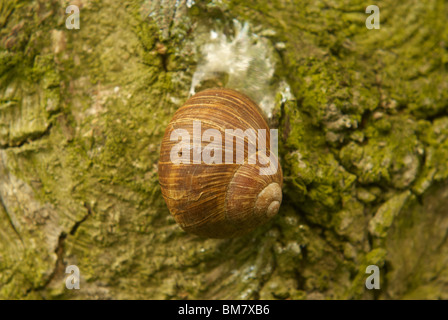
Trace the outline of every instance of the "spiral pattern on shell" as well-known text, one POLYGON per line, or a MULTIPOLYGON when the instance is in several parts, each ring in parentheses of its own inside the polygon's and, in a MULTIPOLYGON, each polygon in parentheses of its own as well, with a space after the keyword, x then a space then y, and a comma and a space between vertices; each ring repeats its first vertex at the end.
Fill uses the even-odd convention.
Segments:
POLYGON ((248 233, 258 226, 266 222, 278 212, 282 199, 282 172, 277 159, 270 150, 270 130, 257 105, 248 97, 234 90, 221 88, 204 90, 191 97, 174 115, 167 127, 162 141, 158 171, 162 194, 171 213, 177 222, 184 230, 204 237, 217 238, 226 238, 238 236, 248 233), (230 155, 226 155, 225 141, 220 142, 223 160, 226 156, 233 157, 232 163, 194 163, 194 145, 201 145, 201 153, 210 142, 202 140, 202 133, 208 129, 216 129, 224 136, 227 129, 245 131, 250 128, 259 133, 258 129, 265 129, 264 139, 267 152, 260 152, 258 144, 250 139, 232 139, 233 148, 230 155), (185 130, 192 137, 189 151, 187 145, 179 151, 179 155, 188 151, 190 163, 172 163, 172 149, 179 145, 178 139, 172 139, 172 132, 178 129, 185 130), (260 175, 260 167, 265 167, 273 158, 276 163, 276 171, 268 175, 260 175), (193 131, 193 121, 201 121, 200 141, 193 131), (244 147, 244 163, 238 163, 236 147, 244 147), (255 143, 256 154, 249 153, 249 145, 255 143), (248 158, 255 157, 252 162, 248 158))

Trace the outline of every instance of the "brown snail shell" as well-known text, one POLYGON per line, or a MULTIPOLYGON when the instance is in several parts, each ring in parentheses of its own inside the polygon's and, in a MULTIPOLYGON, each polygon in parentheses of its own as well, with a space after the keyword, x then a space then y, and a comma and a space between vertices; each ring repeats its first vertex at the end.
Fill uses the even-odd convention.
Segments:
MULTIPOLYGON (((170 155, 178 140, 172 141, 171 136, 174 129, 185 129, 193 138, 190 143, 194 145, 193 121, 201 121, 201 134, 208 129, 217 129, 224 138, 226 129, 240 130, 252 129, 256 132, 260 129, 266 129, 266 154, 269 158, 270 146, 270 133, 269 128, 258 107, 250 98, 234 90, 233 89, 207 89, 193 96, 175 113, 166 130, 162 141, 158 171, 162 194, 171 213, 177 222, 185 231, 209 238, 226 238, 243 235, 269 220, 278 212, 282 199, 282 172, 277 159, 277 170, 269 175, 260 175, 260 166, 267 167, 258 160, 252 165, 248 160, 250 139, 243 140, 233 139, 233 156, 235 161, 237 142, 244 143, 244 163, 225 163, 225 142, 222 142, 222 164, 193 163, 194 155, 190 152, 189 156, 191 161, 187 163, 172 163, 170 155)), ((199 141, 202 151, 211 141, 199 141)), ((257 145, 257 154, 262 158, 257 145)))

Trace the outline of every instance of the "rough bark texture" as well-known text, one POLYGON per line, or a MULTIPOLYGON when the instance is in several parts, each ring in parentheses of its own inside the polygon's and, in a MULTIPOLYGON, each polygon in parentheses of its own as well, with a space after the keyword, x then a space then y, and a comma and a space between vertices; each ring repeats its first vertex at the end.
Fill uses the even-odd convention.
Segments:
POLYGON ((193 6, 182 1, 98 1, 0 0, 0 298, 82 298, 193 299, 198 298, 275 299, 350 298, 354 299, 425 298, 448 298, 448 6, 444 0, 380 1, 381 30, 368 30, 365 25, 367 1, 197 1, 193 6), (281 160, 284 173, 284 201, 276 219, 245 237, 227 240, 210 240, 188 235, 177 226, 164 204, 158 183, 157 164, 162 133, 173 113, 187 97, 198 57, 194 39, 210 29, 218 19, 224 23, 234 20, 247 21, 277 47, 275 77, 286 78, 296 99, 277 103, 273 122, 279 127, 281 160), (381 267, 381 289, 370 291, 365 288, 366 266, 373 264, 381 267), (66 6, 77 3, 81 10, 81 30, 65 29, 66 6), (81 290, 65 289, 65 266, 77 264, 81 273, 81 290))

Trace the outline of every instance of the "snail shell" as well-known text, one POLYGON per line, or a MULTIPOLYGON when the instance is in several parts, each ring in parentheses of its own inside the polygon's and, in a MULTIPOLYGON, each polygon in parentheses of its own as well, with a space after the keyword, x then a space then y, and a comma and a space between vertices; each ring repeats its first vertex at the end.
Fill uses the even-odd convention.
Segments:
POLYGON ((274 153, 270 151, 271 141, 269 128, 258 107, 250 98, 234 90, 221 88, 204 90, 191 97, 174 115, 167 128, 162 141, 158 171, 162 194, 171 213, 179 225, 186 231, 200 236, 212 238, 228 238, 243 235, 269 220, 278 212, 282 199, 282 172, 274 153), (248 138, 242 139, 232 138, 233 149, 226 150, 225 139, 219 143, 223 163, 207 163, 195 161, 195 147, 201 146, 202 154, 210 141, 203 141, 203 137, 195 138, 193 126, 193 121, 200 121, 201 127, 200 136, 208 129, 217 129, 224 138, 226 129, 245 131, 250 128, 259 133, 258 129, 265 129, 264 139, 268 151, 260 152, 260 143, 248 138), (185 130, 193 139, 179 149, 172 149, 179 145, 178 138, 173 139, 172 134, 177 129, 185 130), (172 163, 172 150, 178 150, 179 157, 186 151, 187 163, 172 163), (269 161, 276 161, 276 170, 264 175, 260 174, 260 168, 269 166, 269 161), (244 163, 236 159, 237 155, 236 148, 242 144, 244 148, 244 163), (229 152, 233 162, 224 161, 229 152), (250 147, 256 148, 256 154, 250 153, 250 147))

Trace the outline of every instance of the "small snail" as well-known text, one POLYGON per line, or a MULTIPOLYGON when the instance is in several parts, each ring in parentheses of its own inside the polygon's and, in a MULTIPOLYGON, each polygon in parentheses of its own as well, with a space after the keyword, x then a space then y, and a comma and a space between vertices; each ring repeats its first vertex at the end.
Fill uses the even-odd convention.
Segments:
POLYGON ((193 96, 175 113, 166 130, 161 145, 159 165, 159 180, 163 196, 171 213, 179 225, 186 231, 200 236, 212 238, 228 238, 243 235, 269 220, 278 212, 282 199, 282 172, 275 154, 271 149, 271 132, 257 105, 248 97, 234 90, 220 88, 204 90, 193 96))

